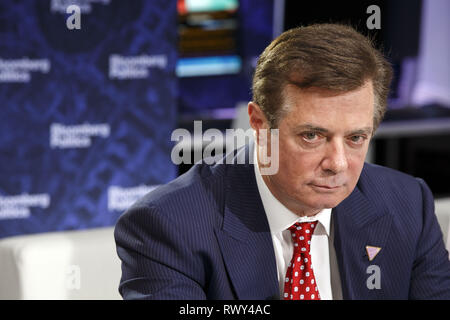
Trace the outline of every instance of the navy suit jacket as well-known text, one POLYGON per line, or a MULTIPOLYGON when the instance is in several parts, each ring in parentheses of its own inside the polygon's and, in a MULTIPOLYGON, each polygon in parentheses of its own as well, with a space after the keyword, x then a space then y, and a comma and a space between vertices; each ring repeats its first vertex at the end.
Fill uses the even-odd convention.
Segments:
MULTIPOLYGON (((122 262, 122 275, 119 290, 124 299, 277 299, 279 295, 276 261, 268 222, 257 187, 253 164, 196 164, 187 173, 149 193, 121 216, 115 227, 115 236, 118 254, 122 262)), ((434 211, 434 202, 431 192, 423 181, 390 169, 365 163, 358 183, 353 192, 332 211, 334 234, 334 243, 344 299, 450 299, 450 261, 434 211), (366 285, 371 274, 369 265, 378 266, 379 288, 366 285), (366 251, 366 245, 382 248, 373 260, 369 261, 366 251)), ((249 146, 239 150, 248 160, 249 146)))

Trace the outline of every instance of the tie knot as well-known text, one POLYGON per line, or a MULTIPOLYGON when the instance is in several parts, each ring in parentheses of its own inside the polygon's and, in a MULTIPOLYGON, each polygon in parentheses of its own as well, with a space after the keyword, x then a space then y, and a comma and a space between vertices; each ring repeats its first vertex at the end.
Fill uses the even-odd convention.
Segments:
POLYGON ((312 222, 304 222, 300 223, 298 222, 293 225, 289 228, 294 242, 294 251, 302 253, 309 253, 310 249, 311 238, 315 228, 317 224, 317 220, 312 222))

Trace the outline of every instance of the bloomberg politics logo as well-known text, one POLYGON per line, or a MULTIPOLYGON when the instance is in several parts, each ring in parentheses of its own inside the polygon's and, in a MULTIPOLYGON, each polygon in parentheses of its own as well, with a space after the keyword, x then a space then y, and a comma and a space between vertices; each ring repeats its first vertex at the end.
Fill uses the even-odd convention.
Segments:
POLYGON ((30 59, 27 57, 16 59, 0 59, 0 83, 27 83, 31 81, 31 72, 40 72, 45 74, 49 72, 51 65, 49 59, 30 59))
POLYGON ((149 68, 165 69, 167 65, 167 56, 162 54, 158 55, 145 55, 145 54, 137 56, 122 56, 117 54, 113 54, 109 56, 109 78, 112 79, 122 80, 129 79, 141 79, 149 77, 149 68))
POLYGON ((0 196, 0 220, 11 219, 22 219, 27 218, 31 215, 30 207, 39 207, 45 209, 49 207, 50 203, 50 195, 45 193, 43 194, 25 194, 5 196, 0 196))
POLYGON ((108 189, 108 211, 122 211, 126 210, 131 206, 138 200, 151 191, 155 189, 158 185, 151 186, 143 185, 132 187, 125 188, 119 186, 111 185, 108 189))
POLYGON ((110 0, 51 0, 50 3, 50 11, 52 12, 61 13, 65 14, 68 7, 72 5, 75 5, 79 7, 81 12, 87 14, 91 13, 92 9, 92 4, 95 3, 99 3, 104 5, 108 5, 110 2, 110 0))
POLYGON ((58 148, 62 149, 73 148, 87 148, 91 146, 93 137, 107 138, 110 134, 110 124, 89 124, 87 123, 79 125, 65 125, 57 123, 52 123, 50 127, 50 147, 54 149, 58 148))

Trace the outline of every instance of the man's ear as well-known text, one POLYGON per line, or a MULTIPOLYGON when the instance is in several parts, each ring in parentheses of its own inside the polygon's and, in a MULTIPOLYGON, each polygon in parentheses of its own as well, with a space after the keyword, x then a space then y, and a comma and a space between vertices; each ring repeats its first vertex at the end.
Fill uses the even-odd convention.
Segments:
POLYGON ((261 129, 267 129, 269 128, 267 119, 266 118, 264 114, 259 105, 254 102, 250 101, 248 104, 248 108, 249 122, 251 127, 257 132, 261 129))
POLYGON ((249 123, 255 133, 255 139, 259 146, 266 142, 266 134, 261 134, 260 129, 264 129, 268 130, 270 127, 268 122, 260 106, 254 102, 250 101, 248 104, 249 123))

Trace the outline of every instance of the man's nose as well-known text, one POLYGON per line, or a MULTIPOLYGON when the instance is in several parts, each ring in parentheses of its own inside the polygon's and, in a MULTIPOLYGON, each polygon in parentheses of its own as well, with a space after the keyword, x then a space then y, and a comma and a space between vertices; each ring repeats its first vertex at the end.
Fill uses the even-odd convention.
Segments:
POLYGON ((347 157, 344 142, 338 139, 333 139, 327 143, 326 153, 324 158, 322 162, 322 168, 326 171, 330 171, 336 174, 345 171, 348 167, 347 157))

